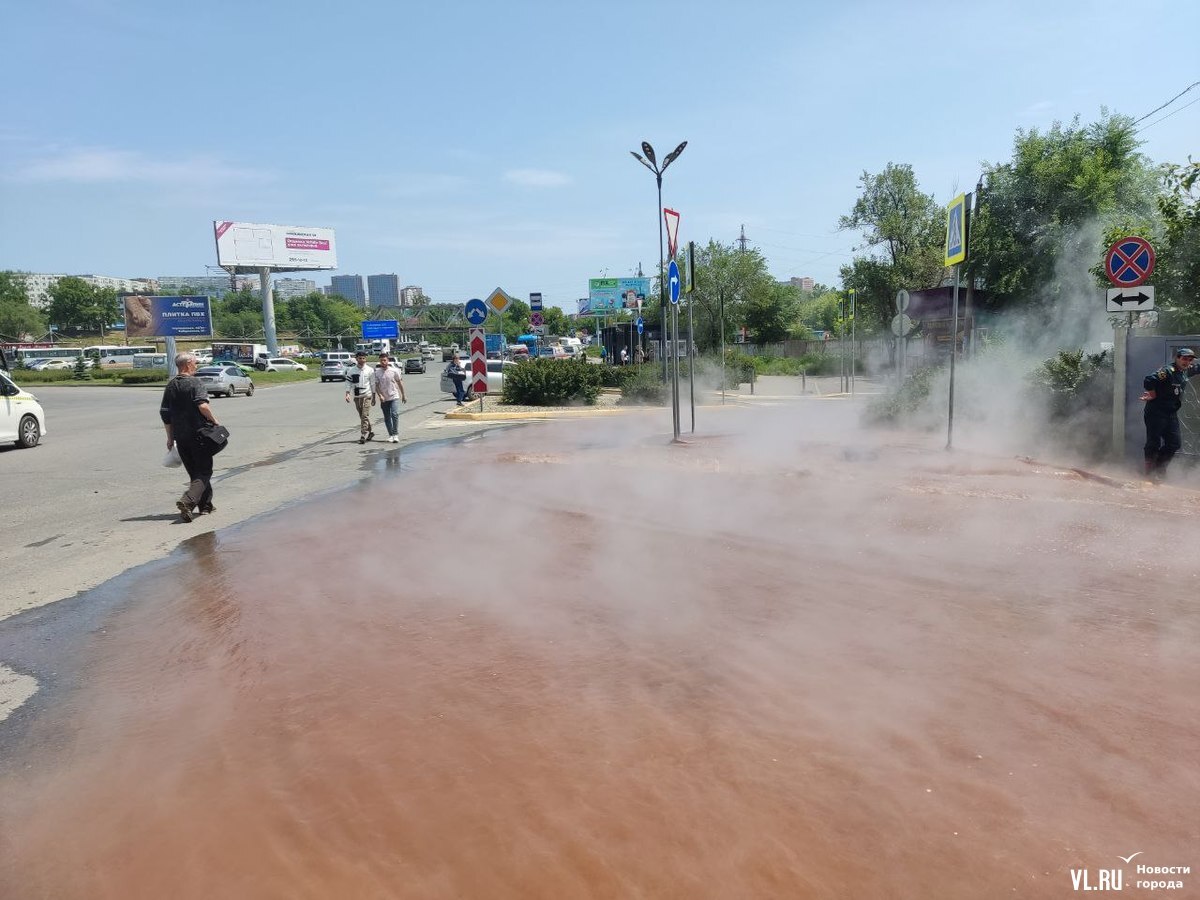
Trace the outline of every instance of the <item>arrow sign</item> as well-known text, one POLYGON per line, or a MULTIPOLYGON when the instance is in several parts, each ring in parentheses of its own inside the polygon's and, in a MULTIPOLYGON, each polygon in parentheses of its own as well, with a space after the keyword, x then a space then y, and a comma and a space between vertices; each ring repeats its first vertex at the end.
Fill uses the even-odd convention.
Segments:
POLYGON ((672 259, 668 268, 668 279, 670 302, 677 305, 679 303, 681 286, 680 272, 675 259, 672 259))
POLYGON ((1134 288, 1112 288, 1107 291, 1106 312, 1135 312, 1146 311, 1155 309, 1155 290, 1153 286, 1146 285, 1134 288))
POLYGON ((487 379, 486 354, 486 345, 483 328, 478 327, 471 327, 469 338, 470 359, 472 378, 472 391, 476 394, 486 394, 488 390, 487 379))
POLYGON ((639 316, 636 321, 636 329, 638 334, 643 334, 644 330, 644 322, 643 318, 639 316))
POLYGON ((482 325, 488 314, 488 308, 484 301, 474 297, 465 304, 464 313, 469 324, 473 326, 478 326, 482 325))

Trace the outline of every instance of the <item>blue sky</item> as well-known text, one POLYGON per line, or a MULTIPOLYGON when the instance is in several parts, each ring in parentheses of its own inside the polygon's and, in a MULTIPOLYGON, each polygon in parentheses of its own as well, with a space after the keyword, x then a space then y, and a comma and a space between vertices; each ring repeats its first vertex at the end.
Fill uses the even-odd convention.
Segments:
MULTIPOLYGON (((213 219, 334 227, 341 273, 395 273, 439 301, 459 302, 501 286, 517 297, 536 291, 572 312, 590 277, 627 275, 658 260, 655 181, 628 153, 646 139, 663 155, 685 138, 689 146, 664 179, 664 203, 682 213, 681 241, 735 240, 742 223, 778 278, 807 275, 832 284, 858 238, 835 227, 854 202, 859 175, 894 162, 912 163, 922 187, 942 202, 974 185, 982 162, 1008 159, 1015 131, 1109 110, 1141 116, 1200 78, 1200 3, 1177 2, 843 3, 772 2, 434 3, 209 0, 188 5, 140 0, 8 0, 0 71, 12 88, 0 101, 0 268, 135 277, 201 273, 214 262, 213 219)), ((1157 162, 1200 156, 1198 88, 1145 125, 1143 151, 1157 162)))

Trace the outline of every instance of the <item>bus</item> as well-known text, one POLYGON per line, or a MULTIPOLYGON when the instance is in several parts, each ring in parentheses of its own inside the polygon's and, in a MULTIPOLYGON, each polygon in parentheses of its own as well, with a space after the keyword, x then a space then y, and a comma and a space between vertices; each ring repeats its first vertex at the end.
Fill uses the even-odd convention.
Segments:
POLYGON ((7 359, 13 363, 22 366, 27 366, 36 360, 47 359, 66 359, 73 362, 83 354, 83 349, 78 347, 62 347, 47 343, 43 344, 31 343, 6 343, 1 346, 7 359))
POLYGON ((85 356, 93 360, 95 364, 103 368, 132 368, 134 356, 159 354, 163 351, 153 346, 95 345, 84 348, 85 356))

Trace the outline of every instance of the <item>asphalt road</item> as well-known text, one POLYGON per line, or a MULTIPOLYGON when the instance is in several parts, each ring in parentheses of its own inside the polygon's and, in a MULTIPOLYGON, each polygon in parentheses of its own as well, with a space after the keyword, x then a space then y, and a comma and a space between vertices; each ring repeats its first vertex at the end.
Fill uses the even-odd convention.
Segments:
MULTIPOLYGON (((182 491, 184 470, 164 468, 165 435, 157 413, 162 388, 47 386, 33 388, 46 411, 48 432, 40 446, 31 450, 0 448, 0 502, 8 533, 0 548, 4 589, 0 594, 0 618, 89 589, 133 566, 163 557, 183 539, 237 522, 313 493, 344 486, 366 477, 385 461, 395 462, 404 446, 480 430, 488 425, 444 422, 442 415, 454 402, 438 390, 438 366, 431 366, 426 374, 405 376, 409 403, 402 407, 400 445, 377 441, 358 445, 357 420, 340 384, 309 382, 258 388, 254 396, 213 400, 218 419, 232 431, 231 447, 218 457, 214 480, 216 514, 181 524, 173 505, 182 491)), ((386 435, 378 411, 376 435, 386 435)))

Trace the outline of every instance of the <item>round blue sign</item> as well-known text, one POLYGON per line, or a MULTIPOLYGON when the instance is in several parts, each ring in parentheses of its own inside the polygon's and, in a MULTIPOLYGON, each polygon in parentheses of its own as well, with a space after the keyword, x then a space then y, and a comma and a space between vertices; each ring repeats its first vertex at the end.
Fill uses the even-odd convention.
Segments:
POLYGON ((643 318, 639 316, 636 320, 636 329, 638 334, 642 334, 644 330, 644 322, 643 318))
POLYGON ((488 314, 488 307, 482 299, 474 298, 467 301, 464 311, 465 316, 470 325, 475 326, 482 325, 488 314))
POLYGON ((681 285, 680 272, 676 261, 672 259, 668 268, 668 280, 670 300, 672 304, 679 304, 681 285))

